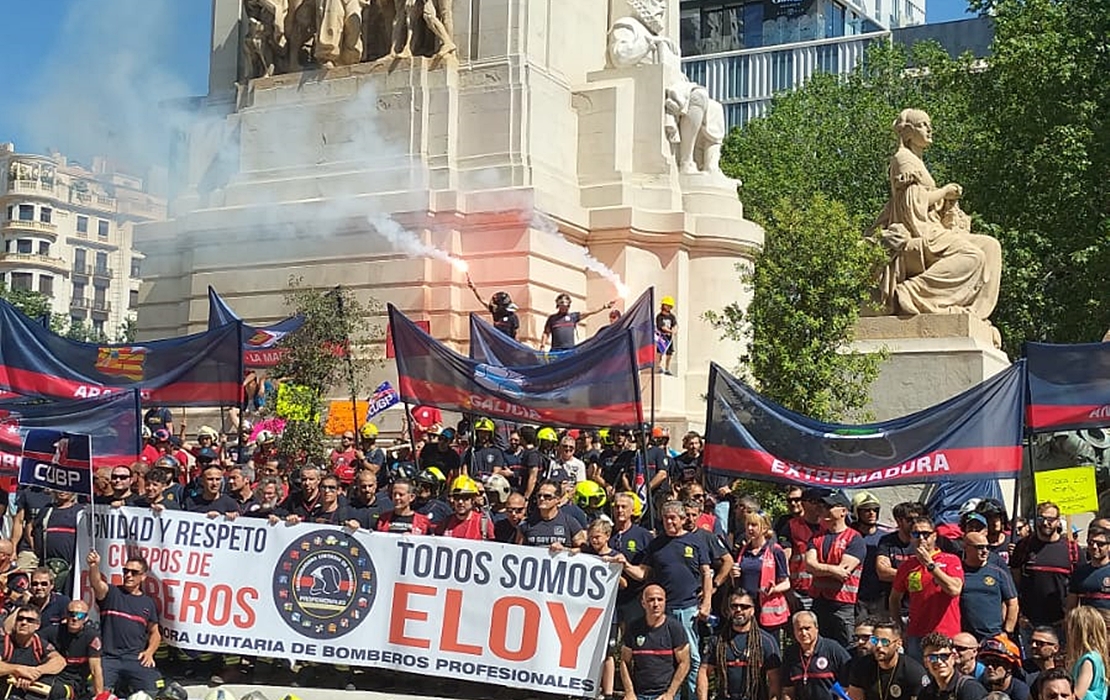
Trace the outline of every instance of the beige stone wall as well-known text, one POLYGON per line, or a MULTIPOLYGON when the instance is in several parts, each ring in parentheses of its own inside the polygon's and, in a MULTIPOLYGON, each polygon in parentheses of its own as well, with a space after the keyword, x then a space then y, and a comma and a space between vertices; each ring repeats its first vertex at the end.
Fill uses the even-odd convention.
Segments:
MULTIPOLYGON (((657 297, 675 295, 681 327, 675 377, 659 377, 658 415, 676 426, 703 422, 708 361, 733 366, 740 352, 698 318, 704 310, 747 299, 733 267, 762 244, 762 230, 744 219, 733 180, 705 175, 679 176, 663 135, 662 74, 655 66, 617 72, 604 68, 609 3, 551 0, 481 0, 481 17, 469 18, 472 2, 454 2, 458 60, 406 59, 258 79, 234 94, 217 89, 199 105, 197 122, 184 134, 170 221, 136 231, 148 256, 139 322, 144 338, 201 330, 207 319, 207 286, 211 283, 249 322, 269 322, 286 316, 281 296, 291 275, 311 285, 350 287, 358 296, 393 303, 413 317, 431 320, 432 334, 465 352, 469 312, 481 310, 459 273, 443 262, 409 256, 373 232, 366 216, 391 217, 426 243, 468 260, 474 281, 486 296, 504 288, 521 308, 523 340, 534 343, 559 291, 571 293, 576 309, 594 309, 616 296, 612 283, 584 269, 550 234, 532 227, 536 211, 555 222, 564 239, 583 246, 622 277, 635 295, 654 284, 657 297)), ((217 0, 217 35, 232 19, 231 0, 217 0)), ((214 53, 213 86, 224 85, 228 72, 214 53)), ((589 319, 579 338, 590 336, 606 321, 603 314, 589 319)), ((389 364, 378 380, 394 375, 389 364)))

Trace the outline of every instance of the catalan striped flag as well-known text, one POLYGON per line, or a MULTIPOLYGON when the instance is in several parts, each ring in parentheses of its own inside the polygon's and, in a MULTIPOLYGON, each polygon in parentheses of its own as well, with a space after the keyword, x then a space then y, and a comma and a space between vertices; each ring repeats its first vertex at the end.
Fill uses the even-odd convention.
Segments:
POLYGON ((121 347, 100 347, 94 367, 100 372, 106 375, 123 377, 135 381, 141 381, 144 376, 144 364, 147 350, 143 347, 137 346, 123 346, 121 347))

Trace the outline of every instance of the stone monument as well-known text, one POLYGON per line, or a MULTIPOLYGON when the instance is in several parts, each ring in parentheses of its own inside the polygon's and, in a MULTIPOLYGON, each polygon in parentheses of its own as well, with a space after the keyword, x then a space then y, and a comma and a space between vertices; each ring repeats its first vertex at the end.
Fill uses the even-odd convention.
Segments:
MULTIPOLYGON (((138 320, 141 337, 159 337, 200 330, 207 320, 206 286, 212 285, 250 322, 265 322, 285 316, 281 298, 291 275, 312 286, 344 285, 430 323, 432 335, 466 352, 469 313, 483 311, 467 288, 465 272, 419 252, 433 248, 464 260, 484 298, 504 289, 520 308, 522 341, 535 343, 560 291, 570 293, 576 309, 597 307, 616 296, 614 283, 587 270, 586 252, 619 275, 635 297, 648 286, 675 298, 679 331, 674 376, 655 376, 658 416, 674 428, 702 425, 709 359, 732 365, 741 353, 700 318, 703 311, 746 299, 736 271, 762 244, 762 231, 744 217, 735 182, 720 174, 717 162, 723 131, 722 109, 677 69, 678 0, 416 0, 215 0, 209 94, 187 104, 190 118, 173 144, 170 220, 136 229, 137 244, 147 254, 138 320)), ((590 336, 606 319, 595 316, 578 337, 590 336)), ((377 381, 391 378, 396 369, 388 362, 377 381)))
MULTIPOLYGON (((854 349, 867 352, 885 350, 889 356, 871 390, 870 408, 876 420, 885 420, 913 413, 953 397, 1011 365, 1001 348, 1000 335, 988 320, 997 302, 1001 272, 1001 249, 997 239, 970 231, 970 218, 958 207, 963 188, 953 182, 938 188, 921 157, 932 141, 932 125, 928 113, 914 109, 903 110, 893 125, 900 143, 889 164, 890 198, 868 234, 888 252, 887 262, 878 275, 875 296, 878 310, 869 310, 856 327, 854 349)), ((916 498, 921 489, 907 486, 881 498, 887 503, 916 498)), ((1009 500, 1013 487, 1003 486, 1003 492, 1009 500)))

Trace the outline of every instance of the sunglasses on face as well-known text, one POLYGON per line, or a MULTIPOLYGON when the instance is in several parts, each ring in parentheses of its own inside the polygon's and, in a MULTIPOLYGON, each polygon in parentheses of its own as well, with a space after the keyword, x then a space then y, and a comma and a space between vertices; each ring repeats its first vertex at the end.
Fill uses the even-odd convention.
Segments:
POLYGON ((739 610, 749 610, 754 609, 754 605, 749 603, 732 603, 729 605, 730 609, 739 610))
POLYGON ((1087 540, 1087 547, 1105 547, 1110 544, 1110 541, 1098 540, 1087 540))
POLYGON ((933 535, 935 533, 931 531, 912 531, 910 535, 914 538, 927 538, 933 535))
POLYGON ((550 494, 542 493, 537 495, 537 500, 543 501, 556 499, 558 497, 554 494, 550 494))
POLYGON ((110 478, 114 481, 119 480, 127 480, 131 478, 131 474, 112 474, 110 478))
POLYGON ((978 544, 974 545, 966 545, 969 547, 979 552, 986 552, 990 549, 989 545, 983 544, 978 544))
POLYGON ((83 611, 67 611, 67 617, 77 620, 83 620, 88 617, 88 613, 83 611))
POLYGON ((1055 646, 1056 642, 1045 640, 1031 639, 1031 645, 1035 647, 1044 646, 1055 646))
POLYGON ((953 648, 960 653, 964 653, 968 652, 977 651, 978 647, 970 646, 954 646, 953 648))
POLYGON ((35 624, 39 622, 38 618, 30 616, 20 616, 16 618, 16 623, 35 624))
POLYGON ((798 497, 796 498, 787 498, 787 503, 792 504, 797 504, 802 502, 802 498, 798 497))
POLYGON ((981 660, 985 667, 1001 668, 1005 669, 1010 666, 1009 662, 996 658, 986 658, 981 660))
POLYGON ((48 581, 33 581, 29 584, 31 588, 40 587, 49 587, 52 583, 48 581))
POLYGON ((319 487, 320 490, 330 492, 334 491, 338 491, 338 486, 329 484, 324 484, 319 487))
POLYGON ((144 570, 133 568, 125 568, 122 570, 123 576, 140 576, 144 574, 144 570))
POLYGON ((868 639, 871 645, 885 648, 891 646, 893 640, 886 638, 881 638, 873 635, 868 639))
POLYGON ((935 653, 926 655, 926 659, 930 664, 944 663, 948 663, 952 657, 952 653, 948 652, 941 653, 935 653))

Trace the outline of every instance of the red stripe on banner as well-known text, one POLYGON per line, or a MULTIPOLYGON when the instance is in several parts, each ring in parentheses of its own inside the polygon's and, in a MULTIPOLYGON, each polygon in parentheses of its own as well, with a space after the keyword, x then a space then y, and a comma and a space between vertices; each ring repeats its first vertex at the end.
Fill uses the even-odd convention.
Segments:
POLYGON ((649 343, 639 348, 636 353, 638 370, 648 367, 653 367, 656 359, 656 349, 654 343, 649 343))
MULTIPOLYGON (((109 386, 75 381, 52 375, 0 364, 0 385, 14 391, 31 395, 43 395, 60 398, 93 398, 113 395, 132 390, 134 386, 109 386)), ((140 390, 144 401, 182 405, 209 406, 221 404, 238 405, 241 388, 238 382, 175 382, 164 387, 140 390)))
POLYGON ((1022 448, 1018 446, 996 446, 940 450, 900 464, 886 466, 872 470, 851 470, 831 466, 817 467, 789 463, 763 451, 707 444, 704 451, 703 464, 708 468, 764 480, 817 485, 862 486, 877 486, 898 483, 919 483, 933 479, 958 477, 975 478, 991 477, 1000 478, 1014 477, 1020 470, 1022 461, 1022 448))
POLYGON ((591 426, 625 425, 636 423, 642 410, 639 401, 588 408, 544 409, 534 408, 521 404, 513 404, 492 396, 477 394, 456 387, 400 376, 397 387, 403 399, 411 403, 434 406, 450 410, 457 410, 524 422, 534 421, 570 425, 591 426))
POLYGON ((1102 405, 1059 405, 1031 404, 1026 407, 1026 423, 1029 428, 1035 430, 1064 427, 1074 429, 1085 427, 1110 426, 1110 404, 1102 405))
POLYGON ((88 469, 90 464, 89 461, 85 461, 68 458, 57 461, 54 460, 55 454, 28 450, 24 450, 22 456, 42 462, 56 464, 63 467, 80 469, 83 468, 88 469))

